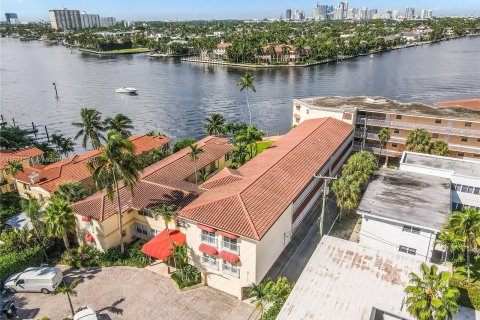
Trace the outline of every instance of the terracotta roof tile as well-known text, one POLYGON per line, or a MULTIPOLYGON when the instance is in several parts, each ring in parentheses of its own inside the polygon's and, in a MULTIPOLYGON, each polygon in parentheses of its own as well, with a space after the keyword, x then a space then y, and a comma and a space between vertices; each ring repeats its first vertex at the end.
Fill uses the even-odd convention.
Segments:
POLYGON ((342 143, 353 134, 353 126, 332 118, 323 118, 305 121, 280 139, 262 153, 238 169, 238 173, 242 179, 209 190, 179 212, 179 215, 206 225, 257 240, 261 239, 286 209, 296 198, 318 170, 322 168, 335 153, 342 143))
POLYGON ((210 189, 225 185, 242 179, 244 178, 239 174, 237 170, 228 168, 224 168, 223 170, 216 174, 212 177, 202 184, 199 186, 203 189, 210 189))
POLYGON ((43 155, 44 153, 43 151, 35 147, 32 147, 21 150, 15 151, 4 150, 0 150, 0 169, 3 169, 9 162, 14 161, 20 161, 39 156, 43 155))

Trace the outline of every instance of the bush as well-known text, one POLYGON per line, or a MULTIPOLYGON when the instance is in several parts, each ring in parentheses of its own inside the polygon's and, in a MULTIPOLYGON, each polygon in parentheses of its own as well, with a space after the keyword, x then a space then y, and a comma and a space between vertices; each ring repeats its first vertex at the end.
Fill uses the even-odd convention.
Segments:
POLYGON ((477 310, 480 310, 480 286, 472 284, 468 284, 466 281, 462 281, 457 279, 450 280, 450 284, 458 289, 460 293, 460 296, 457 302, 459 305, 477 310))
POLYGON ((182 149, 187 147, 196 142, 196 140, 192 138, 188 138, 183 140, 182 140, 175 143, 174 147, 173 152, 176 152, 182 149))
POLYGON ((0 223, 20 213, 22 209, 21 204, 21 198, 17 192, 9 192, 5 193, 0 193, 0 223))
POLYGON ((277 302, 275 302, 260 318, 260 320, 275 320, 281 310, 283 303, 277 302))
POLYGON ((201 282, 200 272, 199 272, 197 268, 191 265, 186 265, 174 272, 171 276, 172 279, 176 282, 180 289, 198 284, 201 282))
POLYGON ((44 256, 41 247, 37 246, 18 252, 16 252, 0 256, 0 282, 3 283, 7 277, 15 273, 20 272, 29 267, 39 265, 43 262, 44 256))

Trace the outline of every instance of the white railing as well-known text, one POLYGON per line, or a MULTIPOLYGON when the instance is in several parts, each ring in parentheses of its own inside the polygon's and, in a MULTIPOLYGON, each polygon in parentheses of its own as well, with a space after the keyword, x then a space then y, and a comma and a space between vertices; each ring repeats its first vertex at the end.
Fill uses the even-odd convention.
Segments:
POLYGON ((466 152, 469 153, 480 154, 480 148, 471 146, 454 144, 449 144, 448 146, 449 150, 454 151, 466 152))
MULTIPOLYGON (((365 150, 368 151, 372 152, 375 154, 380 154, 386 156, 401 156, 402 154, 402 152, 398 151, 390 150, 383 148, 383 149, 377 146, 369 145, 370 144, 365 144, 365 150)), ((354 146, 354 151, 360 151, 361 149, 361 143, 355 143, 354 146)))

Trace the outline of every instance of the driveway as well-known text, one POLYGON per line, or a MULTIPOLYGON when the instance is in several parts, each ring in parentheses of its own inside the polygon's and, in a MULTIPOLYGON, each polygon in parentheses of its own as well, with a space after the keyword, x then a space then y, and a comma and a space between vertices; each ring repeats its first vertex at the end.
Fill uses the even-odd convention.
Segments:
MULTIPOLYGON (((253 306, 241 302, 234 297, 207 287, 202 287, 181 292, 173 281, 163 276, 148 270, 128 267, 114 267, 108 268, 70 269, 63 271, 67 283, 76 278, 81 278, 81 282, 77 287, 77 296, 72 298, 74 308, 87 305, 97 311, 100 319, 199 319, 203 320, 218 319, 241 320, 248 319, 254 310, 253 306)), ((18 316, 22 319, 35 319, 47 316, 52 320, 62 319, 70 314, 67 297, 63 295, 48 295, 37 293, 17 293, 15 297, 17 305, 21 306, 18 316)))

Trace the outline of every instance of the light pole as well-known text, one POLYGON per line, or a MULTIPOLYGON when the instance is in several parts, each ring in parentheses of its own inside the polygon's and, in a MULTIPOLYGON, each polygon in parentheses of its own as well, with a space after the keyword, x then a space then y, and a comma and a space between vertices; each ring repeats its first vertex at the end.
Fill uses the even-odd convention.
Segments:
POLYGON ((330 180, 336 180, 338 176, 333 177, 327 176, 318 176, 314 175, 314 178, 323 179, 324 181, 323 197, 322 202, 322 210, 319 219, 319 226, 320 242, 323 236, 323 223, 325 211, 326 201, 327 194, 329 193, 329 189, 328 184, 330 180))

